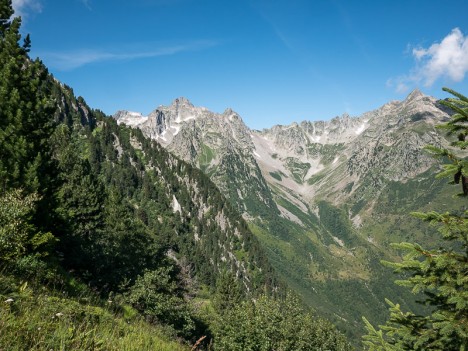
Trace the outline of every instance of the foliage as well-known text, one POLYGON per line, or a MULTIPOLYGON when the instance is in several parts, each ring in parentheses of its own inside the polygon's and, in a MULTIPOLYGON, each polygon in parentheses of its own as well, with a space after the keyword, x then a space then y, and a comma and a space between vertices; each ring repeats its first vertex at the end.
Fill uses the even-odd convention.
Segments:
POLYGON ((352 225, 349 219, 347 214, 342 210, 324 201, 320 201, 318 204, 320 219, 321 222, 327 230, 335 236, 349 244, 353 237, 353 230, 352 225))
POLYGON ((216 283, 216 289, 215 293, 213 297, 213 306, 216 311, 221 314, 239 304, 245 297, 241 287, 240 287, 238 282, 231 272, 227 271, 223 271, 219 276, 216 283))
MULTIPOLYGON (((400 305, 387 301, 390 306, 390 317, 385 325, 380 326, 380 330, 376 329, 364 318, 368 333, 364 338, 364 343, 369 350, 466 350, 468 346, 468 211, 463 208, 460 212, 440 213, 433 211, 425 213, 414 213, 413 215, 428 223, 437 226, 445 242, 444 246, 430 250, 414 243, 402 243, 393 245, 406 253, 401 262, 383 262, 397 273, 403 274, 403 278, 395 283, 411 289, 414 294, 423 293, 422 303, 431 307, 430 312, 424 315, 402 311, 400 305)), ((448 123, 441 126, 451 134, 458 133, 458 141, 452 145, 462 149, 466 147, 465 139, 468 134, 468 128, 465 123, 468 119, 468 99, 462 95, 446 89, 458 98, 441 102, 456 112, 448 123)), ((452 162, 444 166, 439 176, 454 176, 454 183, 460 183, 465 196, 465 176, 468 172, 465 161, 451 151, 429 146, 429 151, 438 156, 446 157, 452 162)))
POLYGON ((166 324, 174 328, 180 334, 188 338, 195 329, 195 323, 191 314, 192 314, 183 296, 183 290, 178 287, 176 282, 168 268, 161 268, 154 271, 146 271, 143 275, 138 277, 135 283, 126 294, 127 301, 151 321, 166 324))
POLYGON ((35 203, 38 199, 37 194, 24 195, 20 190, 15 189, 0 195, 0 262, 6 262, 18 260, 28 252, 46 255, 54 241, 53 236, 49 233, 43 233, 37 230, 30 222, 31 215, 35 207, 35 203))
POLYGON ((161 328, 149 324, 137 316, 128 318, 123 315, 123 309, 112 301, 102 301, 88 291, 78 296, 74 297, 49 287, 23 283, 3 272, 0 276, 0 349, 12 351, 29 350, 33 351, 52 350, 73 350, 118 351, 122 350, 135 351, 153 350, 168 351, 182 351, 190 348, 169 340, 161 328))
POLYGON ((352 350, 342 335, 334 329, 330 323, 318 318, 307 312, 302 308, 297 298, 289 294, 284 301, 276 300, 263 295, 256 300, 242 302, 220 316, 215 329, 215 338, 214 349, 226 351, 265 351, 274 350, 283 351, 294 350, 299 351, 304 350, 352 350))
POLYGON ((1 260, 6 261, 16 259, 22 256, 26 250, 27 243, 34 228, 27 221, 27 217, 30 213, 35 199, 32 196, 22 199, 19 191, 14 192, 10 192, 0 197, 0 256, 1 260))
POLYGON ((17 45, 20 38, 19 30, 21 23, 20 17, 9 20, 12 14, 11 1, 1 0, 0 5, 0 66, 0 99, 1 103, 0 114, 0 187, 3 189, 20 185, 30 191, 45 190, 49 184, 46 169, 50 168, 47 140, 51 133, 54 123, 50 116, 53 111, 52 106, 47 98, 51 86, 46 79, 48 72, 39 60, 31 61, 28 56, 30 41, 28 36, 23 46, 17 45))

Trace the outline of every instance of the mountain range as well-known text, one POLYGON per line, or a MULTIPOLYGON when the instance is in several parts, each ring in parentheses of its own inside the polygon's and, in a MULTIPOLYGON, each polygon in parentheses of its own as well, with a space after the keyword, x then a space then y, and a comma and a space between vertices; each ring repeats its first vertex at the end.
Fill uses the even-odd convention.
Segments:
POLYGON ((390 248, 389 243, 407 240, 437 244, 437 237, 430 228, 424 227, 409 216, 409 212, 442 206, 447 196, 446 183, 433 177, 437 162, 423 150, 426 145, 450 146, 447 138, 435 127, 449 118, 449 114, 436 99, 415 90, 402 101, 392 101, 375 110, 353 117, 346 114, 327 121, 304 121, 284 126, 278 125, 262 130, 250 130, 235 111, 228 109, 220 114, 192 104, 185 98, 176 98, 170 106, 160 106, 147 116, 127 111, 118 111, 114 116, 118 123, 141 129, 144 135, 157 141, 170 152, 203 171, 242 214, 268 253, 270 261, 283 280, 310 305, 333 320, 353 336, 360 327, 362 314, 377 323, 383 321, 386 308, 383 302, 387 297, 404 305, 410 300, 403 291, 393 284, 394 276, 378 262, 382 259, 395 259, 399 254, 390 248))

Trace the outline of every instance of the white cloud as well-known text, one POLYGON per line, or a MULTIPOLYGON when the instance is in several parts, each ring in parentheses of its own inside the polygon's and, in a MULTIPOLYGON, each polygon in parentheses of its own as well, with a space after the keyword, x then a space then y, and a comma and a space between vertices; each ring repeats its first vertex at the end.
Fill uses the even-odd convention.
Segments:
POLYGON ((38 0, 12 0, 12 5, 15 12, 15 16, 22 16, 23 18, 30 12, 41 12, 42 10, 42 5, 40 1, 38 0))
POLYGON ((429 48, 419 47, 412 49, 412 55, 416 62, 415 66, 408 75, 404 75, 388 81, 387 84, 394 87, 399 92, 407 92, 409 85, 422 84, 427 87, 432 86, 438 79, 443 79, 455 82, 459 82, 463 80, 468 71, 468 36, 464 36, 459 28, 455 28, 439 43, 432 44, 429 48))
POLYGON ((205 41, 196 42, 180 45, 169 46, 157 48, 149 51, 127 52, 110 52, 94 50, 81 50, 65 52, 51 52, 39 53, 39 57, 44 60, 46 64, 63 71, 72 70, 92 63, 108 61, 126 61, 138 59, 158 57, 161 56, 173 55, 181 52, 201 50, 215 45, 215 42, 205 41))
POLYGON ((413 54, 416 59, 421 65, 418 72, 425 86, 430 86, 438 79, 444 77, 456 82, 462 81, 468 71, 468 36, 464 36, 462 32, 456 27, 453 31, 440 42, 432 45, 427 49, 421 48, 413 49, 413 54))

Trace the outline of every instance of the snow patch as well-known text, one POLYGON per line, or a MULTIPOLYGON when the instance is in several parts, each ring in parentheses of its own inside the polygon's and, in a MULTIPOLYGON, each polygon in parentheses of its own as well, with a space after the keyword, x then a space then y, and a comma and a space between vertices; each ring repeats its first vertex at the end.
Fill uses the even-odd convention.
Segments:
POLYGON ((133 127, 143 123, 147 120, 147 117, 143 116, 141 113, 137 112, 130 111, 126 111, 124 115, 121 117, 117 119, 117 123, 120 124, 125 124, 125 125, 133 127))
POLYGON ((183 123, 184 122, 191 120, 194 120, 195 118, 195 116, 188 116, 190 117, 185 117, 187 118, 183 119, 183 123))
POLYGON ((355 130, 355 134, 358 135, 359 135, 365 130, 366 126, 367 125, 363 124, 360 127, 355 130))
POLYGON ((316 174, 325 168, 322 164, 320 164, 318 160, 312 160, 308 162, 311 163, 311 166, 308 171, 304 178, 304 180, 308 180, 309 179, 315 174, 316 174))
POLYGON ((173 135, 174 136, 178 134, 181 128, 180 126, 171 126, 171 128, 175 129, 175 132, 172 133, 173 135))
POLYGON ((128 114, 134 117, 143 117, 141 113, 138 112, 128 111, 128 114))
POLYGON ((167 130, 165 130, 157 137, 165 141, 166 142, 167 142, 167 138, 166 140, 165 135, 167 132, 167 130))
POLYGON ((180 114, 179 112, 175 120, 173 121, 178 124, 191 120, 195 119, 196 117, 192 115, 188 116, 184 118, 182 118, 180 114))
POLYGON ((319 143, 321 139, 321 137, 316 135, 312 135, 314 136, 311 136, 311 140, 316 143, 319 143))

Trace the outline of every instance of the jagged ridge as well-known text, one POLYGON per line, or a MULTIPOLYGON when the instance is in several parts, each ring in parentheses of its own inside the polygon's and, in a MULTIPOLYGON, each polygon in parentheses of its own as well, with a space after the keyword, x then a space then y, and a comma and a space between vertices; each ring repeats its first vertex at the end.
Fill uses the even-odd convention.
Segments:
MULTIPOLYGON (((138 125, 146 135, 158 140, 168 149, 205 172, 247 219, 270 254, 270 259, 286 280, 310 303, 323 311, 339 316, 337 320, 355 319, 364 313, 367 304, 371 301, 384 311, 383 297, 400 295, 389 286, 391 281, 378 266, 378 260, 393 253, 388 250, 388 236, 380 234, 392 230, 379 224, 389 220, 406 225, 401 213, 394 207, 388 211, 395 196, 409 205, 421 190, 420 185, 425 184, 429 195, 413 209, 421 208, 439 195, 441 183, 430 182, 426 174, 435 161, 422 151, 423 146, 430 144, 447 145, 447 140, 433 127, 449 117, 435 99, 415 90, 403 101, 392 101, 377 109, 357 117, 346 115, 327 121, 305 121, 287 126, 278 125, 261 131, 250 130, 235 112, 227 110, 222 114, 215 114, 205 108, 195 107, 184 98, 177 99, 170 107, 160 107, 149 115, 147 122, 138 125), (329 293, 336 285, 339 281, 344 294, 363 296, 363 300, 352 306, 343 303, 343 296, 339 292, 329 293), (395 193, 392 189, 404 189, 395 193)), ((424 233, 418 228, 414 234, 417 239, 424 233)))

